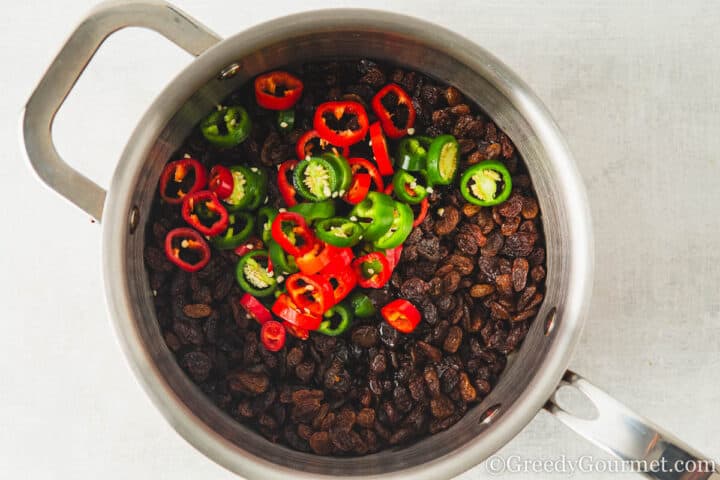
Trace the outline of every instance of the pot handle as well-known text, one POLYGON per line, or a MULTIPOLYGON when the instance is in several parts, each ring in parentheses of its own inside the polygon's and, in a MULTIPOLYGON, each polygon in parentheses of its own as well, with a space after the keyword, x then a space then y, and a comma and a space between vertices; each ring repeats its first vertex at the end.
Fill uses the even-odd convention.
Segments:
POLYGON ((115 0, 100 4, 84 19, 70 36, 47 70, 29 99, 22 114, 22 132, 24 144, 30 163, 37 174, 46 184, 97 220, 101 219, 106 193, 104 189, 70 166, 59 155, 52 141, 52 126, 57 112, 80 76, 102 43, 113 33, 126 27, 143 27, 156 31, 196 57, 220 41, 220 37, 172 5, 159 0, 115 0))
POLYGON ((719 465, 702 455, 667 432, 632 411, 580 375, 568 370, 565 374, 562 381, 544 408, 571 429, 613 455, 628 462, 628 468, 652 478, 664 480, 720 480, 720 472, 719 465), (598 414, 592 419, 582 418, 571 413, 561 407, 556 396, 562 387, 573 387, 591 401, 598 414))

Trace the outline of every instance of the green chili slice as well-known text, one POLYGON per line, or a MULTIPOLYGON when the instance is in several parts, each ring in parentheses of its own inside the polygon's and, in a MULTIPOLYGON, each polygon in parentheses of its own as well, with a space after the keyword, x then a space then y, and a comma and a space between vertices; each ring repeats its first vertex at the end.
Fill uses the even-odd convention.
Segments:
POLYGON ((373 303, 369 297, 365 294, 361 292, 354 292, 350 298, 350 303, 353 309, 354 315, 359 318, 367 318, 371 317, 376 314, 376 309, 373 303))
POLYGON ((378 239, 389 230, 393 221, 393 214, 395 202, 390 196, 379 192, 371 191, 364 200, 357 204, 351 211, 350 216, 350 220, 359 222, 364 228, 363 238, 370 241, 378 239))
POLYGON ((263 297, 271 295, 278 285, 272 273, 268 271, 268 262, 269 258, 267 250, 254 250, 243 255, 238 262, 236 269, 236 278, 239 285, 243 290, 252 295, 258 297, 263 297))
POLYGON ((332 199, 319 202, 302 202, 288 208, 289 211, 301 214, 309 224, 318 220, 329 218, 335 216, 335 203, 332 199))
POLYGON ((316 227, 316 236, 321 240, 329 244, 340 247, 350 247, 356 245, 362 239, 362 235, 364 230, 362 226, 358 223, 342 217, 335 217, 319 221, 316 227))
POLYGON ((432 139, 424 136, 404 137, 398 145, 396 153, 397 160, 396 163, 399 168, 409 171, 417 171, 424 170, 426 166, 428 152, 427 148, 431 145, 432 139))
POLYGON ((203 136, 213 145, 223 148, 231 148, 241 143, 249 136, 252 126, 250 119, 245 109, 240 106, 225 106, 219 108, 211 113, 201 122, 200 126, 203 136))
POLYGON ((413 228, 414 214, 411 208, 406 204, 399 202, 395 202, 391 225, 387 232, 373 242, 374 246, 381 249, 389 249, 394 248, 402 244, 410 234, 413 228))
POLYGON ((238 212, 229 214, 229 220, 228 227, 224 234, 210 238, 211 243, 217 248, 223 250, 234 249, 250 236, 255 224, 254 218, 249 214, 245 212, 238 212))
POLYGON ((268 206, 261 207, 258 212, 257 223, 257 232, 265 245, 271 238, 271 230, 272 222, 279 212, 274 207, 268 206))
POLYGON ((345 332, 350 326, 353 320, 353 313, 351 307, 344 303, 338 304, 326 311, 323 316, 327 320, 323 320, 317 330, 318 333, 330 336, 337 336, 345 332))
POLYGON ((328 161, 323 158, 317 157, 310 157, 299 162, 293 172, 293 179, 295 188, 302 197, 308 200, 316 202, 326 200, 332 197, 333 192, 337 193, 337 176, 334 168, 328 161))
POLYGON ((510 173, 504 165, 498 161, 492 160, 479 163, 471 167, 465 171, 461 179, 460 186, 461 193, 468 202, 481 206, 492 206, 497 205, 505 201, 510 195, 512 188, 512 181, 510 173))
POLYGON ((456 139, 451 135, 442 135, 435 138, 430 145, 427 158, 427 174, 430 184, 435 185, 449 185, 453 180, 457 172, 459 161, 459 145, 456 139))
POLYGON ((420 203, 428 194, 426 187, 419 182, 424 180, 422 172, 411 173, 404 170, 397 170, 393 178, 393 183, 394 193, 397 197, 397 198, 406 203, 415 204, 420 203))

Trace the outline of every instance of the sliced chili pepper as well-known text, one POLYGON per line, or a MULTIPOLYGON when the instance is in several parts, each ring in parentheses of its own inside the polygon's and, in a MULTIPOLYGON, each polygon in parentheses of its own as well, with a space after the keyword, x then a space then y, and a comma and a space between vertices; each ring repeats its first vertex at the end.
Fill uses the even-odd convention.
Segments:
POLYGON ((248 315, 261 324, 268 322, 273 320, 271 313, 257 298, 246 292, 240 299, 239 302, 248 315))
POLYGON ((347 147, 361 141, 367 135, 369 123, 367 113, 362 104, 354 101, 334 101, 320 104, 317 108, 315 112, 313 123, 314 128, 320 136, 335 145, 347 147))
POLYGON ((296 273, 289 276, 286 281, 286 285, 287 293, 298 307, 304 312, 308 312, 315 315, 321 315, 334 304, 334 293, 331 285, 326 277, 319 275, 309 275, 302 273, 296 273))
POLYGON ((300 137, 296 145, 296 154, 299 161, 314 156, 319 156, 325 153, 339 153, 346 157, 349 155, 349 147, 343 147, 335 145, 320 136, 316 130, 309 130, 300 137))
POLYGON ((336 190, 339 196, 343 196, 348 191, 352 178, 352 172, 349 164, 347 160, 344 156, 333 153, 325 153, 321 157, 329 163, 335 172, 337 183, 336 190))
POLYGON ((183 219, 192 227, 202 234, 208 236, 214 236, 223 232, 228 227, 228 212, 213 193, 208 190, 202 190, 184 197, 181 211, 183 219))
POLYGON ((266 195, 267 183, 267 174, 262 170, 256 167, 236 166, 231 166, 229 169, 233 178, 233 188, 231 194, 223 200, 228 210, 233 212, 246 209, 251 210, 256 209, 264 199, 266 195))
POLYGON ((240 257, 253 250, 262 250, 264 247, 263 241, 255 237, 252 237, 234 249, 233 251, 236 255, 240 257))
POLYGON ((354 221, 358 221, 364 228, 363 238, 367 240, 376 240, 389 230, 393 220, 394 200, 390 197, 382 193, 373 191, 369 193, 363 201, 354 206, 350 214, 350 219, 354 221))
POLYGON ((359 292, 354 292, 350 297, 350 304, 352 307, 354 315, 359 318, 369 318, 376 314, 376 309, 372 301, 366 294, 359 292))
POLYGON ((354 256, 351 249, 347 247, 336 247, 321 241, 317 241, 311 250, 294 258, 300 271, 307 274, 314 274, 332 265, 346 266, 350 264, 354 256))
POLYGON ((388 260, 388 263, 392 272, 398 264, 402 253, 403 247, 402 245, 398 245, 398 246, 391 248, 385 250, 385 255, 388 260))
POLYGON ((223 234, 211 238, 211 243, 217 248, 223 250, 235 249, 247 239, 252 232, 255 225, 255 220, 249 213, 243 212, 237 212, 228 215, 228 224, 227 228, 223 234))
POLYGON ((305 202, 299 203, 289 208, 289 211, 301 214, 306 220, 306 221, 311 223, 317 220, 321 220, 335 216, 335 204, 333 200, 326 200, 321 202, 305 202))
POLYGON ((411 98, 401 87, 394 83, 390 83, 381 89, 372 99, 371 104, 373 110, 379 119, 386 134, 389 138, 397 139, 407 134, 409 129, 413 127, 416 115, 415 109, 411 98))
POLYGON ((419 226, 424 220, 426 218, 429 207, 429 201, 427 195, 420 204, 420 209, 414 221, 412 226, 415 227, 419 226))
POLYGON ((200 270, 208 264, 211 254, 209 246, 203 237, 196 231, 190 228, 183 227, 171 230, 166 236, 164 245, 167 258, 173 263, 183 270, 189 272, 195 272, 200 270))
POLYGON ((432 142, 432 138, 421 136, 403 138, 398 145, 396 156, 398 167, 409 171, 418 171, 425 170, 428 158, 428 151, 432 142))
POLYGON ((324 269, 320 274, 327 278, 333 288, 334 298, 334 303, 337 304, 350 294, 357 284, 357 277, 353 269, 339 263, 333 263, 324 269))
POLYGON ((317 330, 317 332, 329 336, 337 336, 348 330, 352 323, 353 319, 353 313, 352 308, 343 303, 334 306, 325 312, 323 316, 324 318, 317 330), (339 316, 338 320, 335 319, 339 316))
POLYGON ((394 171, 385 136, 382 130, 381 124, 379 121, 374 123, 370 126, 370 135, 372 152, 380 174, 384 176, 388 175, 392 175, 394 171))
POLYGON ((273 268, 276 275, 286 275, 294 273, 298 271, 294 258, 286 253, 274 240, 270 239, 267 243, 267 247, 271 262, 272 262, 273 268))
POLYGON ((432 185, 448 185, 454 180, 459 164, 459 144, 453 135, 441 135, 433 139, 428 150, 427 161, 427 173, 429 181, 432 185))
POLYGON ((371 175, 367 173, 358 173, 354 175, 347 193, 344 198, 349 203, 356 204, 365 199, 370 190, 370 187, 372 182, 371 175))
POLYGON ((271 233, 271 229, 273 221, 279 212, 274 207, 266 206, 259 209, 256 226, 261 239, 266 243, 272 238, 271 233))
POLYGON ((416 204, 421 202, 428 194, 426 187, 419 183, 422 172, 411 173, 405 170, 397 170, 392 181, 394 192, 398 199, 406 203, 416 204))
MULTIPOLYGON (((427 215, 429 207, 429 201, 427 195, 419 204, 419 210, 416 216, 412 226, 415 227, 419 226, 423 222, 427 215)), ((388 195, 392 195, 394 191, 394 187, 391 182, 386 189, 384 193, 388 195)))
POLYGON ((299 162, 293 173, 293 183, 297 192, 304 198, 313 201, 323 201, 332 198, 333 194, 337 195, 338 180, 334 169, 328 161, 320 157, 312 157, 299 162))
POLYGON ((221 200, 230 196, 233 190, 233 176, 231 172, 227 167, 220 165, 216 165, 210 169, 210 176, 208 184, 208 188, 221 200))
POLYGON ((270 269, 271 265, 267 250, 252 250, 240 258, 236 268, 236 278, 239 285, 245 292, 257 297, 265 297, 273 294, 277 287, 277 283, 270 269))
POLYGON ((303 82, 297 77, 285 71, 274 71, 256 77, 254 84, 256 100, 259 106, 271 110, 286 110, 293 106, 301 97, 303 90, 303 82))
POLYGON ((391 270, 386 256, 381 252, 373 252, 357 259, 352 263, 358 280, 358 285, 363 288, 382 288, 389 281, 391 274, 391 270))
POLYGON ((412 231, 413 217, 413 212, 409 206, 400 202, 395 202, 395 207, 393 213, 391 226, 385 234, 373 242, 373 245, 382 249, 388 249, 396 247, 405 241, 412 231))
POLYGON ((207 181, 207 176, 205 168, 200 162, 192 158, 185 158, 168 163, 165 167, 161 175, 159 189, 162 199, 169 204, 179 204, 183 201, 183 197, 201 190, 204 188, 207 181))
POLYGON ((276 352, 282 349, 286 341, 286 331, 283 325, 279 322, 275 320, 271 320, 262 324, 260 335, 261 344, 269 351, 276 352))
POLYGON ((415 305, 404 299, 396 299, 381 308, 381 314, 388 323, 397 330, 403 333, 411 333, 417 326, 421 320, 421 316, 415 305))
POLYGON ((289 295, 285 294, 281 294, 276 300, 271 309, 273 313, 282 319, 291 324, 302 329, 311 330, 316 330, 319 326, 321 322, 321 317, 304 312, 294 303, 289 295))
POLYGON ((363 170, 369 174, 375 184, 377 190, 381 192, 384 191, 384 183, 381 175, 376 166, 372 164, 369 160, 362 158, 357 157, 348 159, 348 163, 350 164, 352 173, 355 174, 359 173, 363 170))
POLYGON ((291 255, 296 256, 302 255, 312 249, 316 241, 304 218, 300 214, 293 212, 280 212, 274 219, 271 229, 271 233, 272 237, 282 248, 286 252, 291 255))
POLYGON ((283 320, 282 324, 285 328, 288 333, 301 340, 308 340, 310 335, 309 330, 298 327, 283 320))
POLYGON ((505 201, 510 195, 512 188, 512 181, 511 176, 508 170, 503 164, 498 161, 491 160, 476 164, 467 169, 463 175, 460 182, 460 189, 462 194, 468 202, 481 206, 490 206, 497 205, 505 201))
POLYGON ((351 247, 355 245, 362 239, 362 235, 364 230, 362 226, 358 223, 342 217, 335 217, 319 221, 316 227, 316 236, 321 240, 331 245, 338 247, 351 247))
POLYGON ((287 133, 293 130, 295 122, 295 110, 283 110, 278 112, 277 123, 278 127, 281 132, 287 133))
POLYGON ((296 160, 288 160, 280 164, 278 171, 278 185, 280 193, 285 203, 289 208, 297 204, 297 192, 292 181, 293 175, 293 171, 299 162, 296 160))
POLYGON ((240 106, 221 106, 210 114, 199 124, 203 135, 209 142, 218 147, 227 148, 233 147, 240 144, 249 136, 252 126, 250 119, 245 109, 240 106))

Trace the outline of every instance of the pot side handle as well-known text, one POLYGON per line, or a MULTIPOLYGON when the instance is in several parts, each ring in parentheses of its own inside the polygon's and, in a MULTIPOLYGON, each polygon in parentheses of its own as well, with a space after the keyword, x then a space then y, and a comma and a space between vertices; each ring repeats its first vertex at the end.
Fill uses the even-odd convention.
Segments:
POLYGON ((198 22, 170 4, 157 0, 115 0, 100 4, 86 17, 72 33, 45 73, 26 104, 22 114, 22 138, 31 165, 40 178, 49 186, 97 220, 101 219, 106 193, 104 189, 70 166, 59 155, 52 141, 52 128, 55 116, 78 79, 102 43, 113 33, 126 27, 143 27, 156 31, 196 57, 220 41, 220 37, 198 22))
POLYGON ((568 370, 558 388, 545 406, 547 411, 577 433, 613 455, 627 462, 623 467, 655 479, 668 480, 720 480, 720 464, 702 455, 673 436, 632 411, 580 375, 568 370), (595 407, 597 414, 593 419, 582 418, 569 412, 559 405, 557 395, 563 387, 572 387, 582 393, 595 407))

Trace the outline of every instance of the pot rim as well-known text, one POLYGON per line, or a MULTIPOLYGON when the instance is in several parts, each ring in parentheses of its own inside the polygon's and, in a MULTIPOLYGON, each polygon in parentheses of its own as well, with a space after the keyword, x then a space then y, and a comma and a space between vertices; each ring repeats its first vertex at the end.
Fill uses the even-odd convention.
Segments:
POLYGON ((503 421, 492 424, 482 433, 484 446, 490 443, 497 446, 491 451, 478 444, 478 437, 454 452, 421 464, 368 478, 407 477, 418 479, 433 479, 450 477, 467 470, 508 442, 525 427, 552 395, 566 369, 581 332, 588 306, 592 281, 593 253, 589 208, 582 182, 569 150, 556 124, 545 107, 524 82, 499 60, 480 46, 462 36, 435 24, 405 15, 370 9, 321 9, 277 18, 249 28, 223 40, 192 62, 172 79, 148 109, 131 136, 121 157, 109 188, 103 217, 103 270, 107 305, 121 346, 129 363, 143 387, 158 409, 178 433, 196 448, 219 464, 236 473, 252 478, 281 478, 291 475, 297 478, 317 478, 323 475, 296 470, 272 463, 241 449, 212 430, 189 409, 169 386, 143 347, 143 342, 133 322, 127 281, 125 242, 118 241, 129 232, 129 216, 132 208, 130 192, 134 189, 138 173, 159 135, 180 106, 208 81, 208 72, 218 72, 238 55, 236 46, 245 38, 257 49, 257 38, 262 37, 267 44, 280 41, 285 37, 311 31, 321 31, 331 25, 333 29, 371 28, 421 39, 423 43, 446 50, 452 45, 454 57, 493 82, 523 116, 539 133, 541 143, 557 167, 559 192, 566 203, 569 231, 568 288, 562 316, 576 321, 562 321, 556 328, 556 337, 543 361, 543 375, 536 375, 518 398, 503 415, 503 421))

